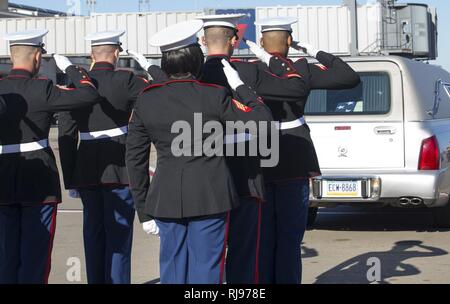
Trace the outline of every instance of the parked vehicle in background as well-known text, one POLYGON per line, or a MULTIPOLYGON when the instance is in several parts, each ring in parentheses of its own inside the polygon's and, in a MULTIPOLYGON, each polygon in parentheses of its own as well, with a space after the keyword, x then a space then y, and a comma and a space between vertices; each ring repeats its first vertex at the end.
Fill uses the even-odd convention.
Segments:
POLYGON ((323 175, 312 181, 310 223, 314 221, 318 207, 335 207, 341 205, 348 205, 360 207, 379 206, 392 206, 402 208, 431 208, 436 225, 442 227, 450 227, 450 205, 449 201, 450 183, 450 73, 439 67, 397 56, 360 57, 346 59, 360 75, 363 82, 355 89, 338 91, 328 90, 315 91, 311 94, 306 111, 306 117, 317 151, 323 175))

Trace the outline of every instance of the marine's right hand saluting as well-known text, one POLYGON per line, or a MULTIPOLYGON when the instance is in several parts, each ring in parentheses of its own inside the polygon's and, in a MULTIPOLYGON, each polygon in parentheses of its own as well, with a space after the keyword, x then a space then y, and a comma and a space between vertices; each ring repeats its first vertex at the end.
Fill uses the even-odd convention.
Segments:
POLYGON ((272 55, 267 52, 262 48, 255 43, 249 40, 245 39, 244 38, 244 42, 249 46, 250 51, 256 55, 261 61, 265 63, 269 66, 270 65, 270 61, 272 57, 272 55))
POLYGON ((127 52, 131 57, 132 58, 146 71, 150 68, 151 64, 146 58, 146 57, 141 54, 138 53, 133 51, 127 50, 127 52))
POLYGON ((312 45, 308 43, 302 42, 302 43, 295 41, 294 40, 291 46, 291 47, 297 50, 302 51, 309 55, 311 57, 316 58, 318 53, 319 53, 319 50, 317 49, 312 45))
POLYGON ((127 50, 127 52, 133 60, 134 59, 141 67, 141 68, 148 72, 151 78, 153 84, 154 83, 162 83, 168 81, 168 78, 165 72, 161 71, 163 70, 153 62, 149 60, 144 56, 143 55, 136 52, 127 50))
POLYGON ((64 73, 65 73, 67 68, 72 65, 73 65, 72 63, 67 57, 56 54, 53 54, 53 57, 59 69, 64 73))
POLYGON ((223 59, 222 58, 223 70, 230 86, 235 92, 239 86, 244 85, 244 84, 240 77, 238 72, 233 68, 227 60, 223 59))

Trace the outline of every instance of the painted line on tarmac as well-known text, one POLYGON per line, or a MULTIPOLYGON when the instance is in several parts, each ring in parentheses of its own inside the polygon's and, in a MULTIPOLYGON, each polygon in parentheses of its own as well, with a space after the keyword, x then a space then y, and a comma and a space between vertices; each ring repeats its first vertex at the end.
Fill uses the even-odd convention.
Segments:
POLYGON ((425 212, 412 212, 404 213, 398 212, 400 213, 392 212, 370 212, 366 213, 362 212, 320 212, 317 214, 322 215, 401 215, 405 214, 412 215, 419 215, 428 214, 425 212))
POLYGON ((58 210, 58 213, 81 213, 84 211, 80 210, 58 210))

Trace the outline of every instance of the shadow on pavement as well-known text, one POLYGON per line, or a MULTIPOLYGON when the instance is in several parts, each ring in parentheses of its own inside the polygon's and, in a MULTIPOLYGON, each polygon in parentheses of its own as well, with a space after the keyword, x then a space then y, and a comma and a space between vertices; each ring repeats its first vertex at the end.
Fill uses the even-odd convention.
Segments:
POLYGON ((302 251, 301 255, 303 259, 313 258, 319 256, 319 254, 317 250, 315 249, 306 247, 303 243, 301 249, 302 251))
POLYGON ((144 283, 144 285, 146 285, 159 284, 160 282, 160 278, 159 278, 152 280, 144 283))
POLYGON ((315 284, 369 284, 368 274, 372 274, 372 269, 371 259, 379 259, 380 263, 380 273, 381 281, 378 283, 389 284, 387 280, 391 278, 411 276, 420 274, 421 272, 418 268, 413 265, 406 262, 407 260, 415 258, 428 258, 446 255, 449 253, 442 249, 425 245, 420 241, 400 241, 395 243, 390 251, 370 252, 359 255, 348 260, 327 271, 316 278, 315 284))
POLYGON ((433 218, 431 212, 427 209, 403 209, 387 207, 381 208, 356 208, 343 207, 339 208, 326 208, 320 209, 316 222, 309 230, 355 231, 405 231, 428 232, 448 232, 450 229, 446 229, 438 228, 434 226, 433 218))

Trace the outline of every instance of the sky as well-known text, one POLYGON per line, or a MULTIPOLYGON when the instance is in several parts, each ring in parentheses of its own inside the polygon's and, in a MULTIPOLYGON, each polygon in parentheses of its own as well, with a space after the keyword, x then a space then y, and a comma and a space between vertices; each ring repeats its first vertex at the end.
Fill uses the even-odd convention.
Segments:
MULTIPOLYGON (((149 5, 143 5, 144 10, 159 11, 173 11, 196 10, 201 10, 205 8, 250 8, 258 6, 291 5, 334 5, 341 4, 343 0, 229 0, 225 1, 211 0, 151 0, 149 5)), ((415 3, 425 3, 438 9, 439 22, 438 26, 439 32, 439 57, 435 64, 441 65, 450 72, 450 36, 447 29, 450 29, 450 0, 416 0, 415 3)), ((81 13, 88 14, 89 10, 85 0, 9 0, 13 3, 23 4, 62 11, 67 11, 69 7, 73 7, 73 3, 81 3, 81 13)), ((96 13, 111 12, 136 12, 139 8, 139 0, 96 0, 97 3, 96 8, 96 13)), ((358 3, 365 4, 368 0, 362 0, 358 3)), ((409 2, 406 0, 398 2, 409 2)), ((141 1, 146 2, 146 0, 141 1)))

